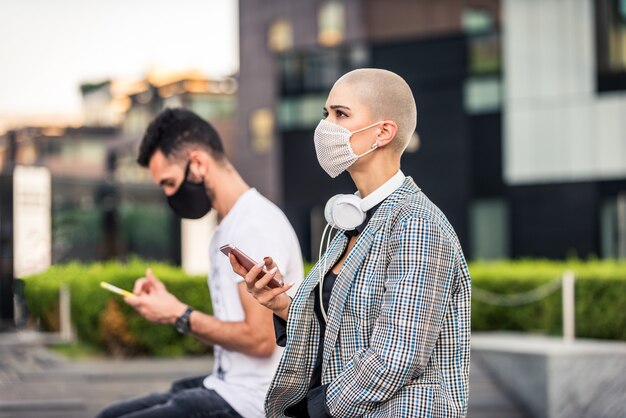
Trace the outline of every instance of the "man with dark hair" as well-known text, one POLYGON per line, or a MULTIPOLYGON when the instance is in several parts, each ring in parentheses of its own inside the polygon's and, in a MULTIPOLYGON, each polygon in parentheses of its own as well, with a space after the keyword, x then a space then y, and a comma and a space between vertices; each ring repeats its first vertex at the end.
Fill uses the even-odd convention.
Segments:
POLYGON ((140 146, 137 162, 143 167, 149 168, 150 160, 158 149, 166 156, 176 156, 182 148, 191 146, 203 148, 210 153, 215 160, 221 161, 225 159, 224 150, 219 136, 213 126, 192 112, 181 108, 164 110, 148 127, 140 146))
POLYGON ((228 258, 219 252, 219 247, 225 244, 234 244, 257 261, 270 253, 286 267, 286 281, 299 283, 303 276, 303 266, 297 237, 284 214, 270 201, 248 186, 226 157, 218 134, 210 124, 192 112, 184 109, 167 109, 157 116, 148 127, 140 147, 138 163, 150 170, 153 181, 162 188, 172 209, 183 218, 199 219, 212 208, 216 210, 219 224, 211 240, 209 258, 211 267, 208 280, 214 313, 210 315, 193 309, 175 297, 148 269, 145 277, 137 280, 134 287, 134 295, 124 300, 150 322, 173 325, 182 334, 189 333, 202 342, 215 347, 213 374, 175 382, 169 392, 152 394, 110 405, 99 414, 99 418, 122 417, 126 418, 199 416, 206 417, 262 417, 264 397, 283 351, 275 345, 272 312, 257 303, 247 291, 243 280, 232 271, 228 258))

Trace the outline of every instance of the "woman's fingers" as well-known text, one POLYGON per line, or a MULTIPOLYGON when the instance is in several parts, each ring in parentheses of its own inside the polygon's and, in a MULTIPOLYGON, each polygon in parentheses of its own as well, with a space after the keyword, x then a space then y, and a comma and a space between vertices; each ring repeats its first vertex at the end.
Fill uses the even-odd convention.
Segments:
POLYGON ((263 274, 263 263, 259 263, 254 266, 248 271, 246 273, 244 277, 244 278, 249 289, 253 287, 254 287, 256 281, 258 276, 263 274))
POLYGON ((285 293, 293 287, 293 283, 288 283, 282 287, 264 291, 255 296, 258 302, 262 305, 273 311, 277 315, 286 320, 289 306, 291 302, 291 298, 285 293))
POLYGON ((264 297, 268 299, 265 300, 269 301, 284 293, 285 293, 290 290, 294 283, 288 283, 281 287, 275 288, 274 288, 266 292, 265 291, 264 297))
POLYGON ((268 271, 277 266, 275 262, 272 257, 268 256, 269 257, 264 257, 263 261, 266 269, 268 271))
POLYGON ((245 278, 248 271, 240 264, 235 256, 231 253, 230 255, 229 253, 229 260, 233 269, 234 272, 238 275, 244 278, 245 278))
POLYGON ((276 275, 277 275, 278 269, 277 267, 274 267, 265 274, 260 278, 254 282, 254 287, 259 290, 264 289, 270 282, 270 281, 274 280, 276 275))

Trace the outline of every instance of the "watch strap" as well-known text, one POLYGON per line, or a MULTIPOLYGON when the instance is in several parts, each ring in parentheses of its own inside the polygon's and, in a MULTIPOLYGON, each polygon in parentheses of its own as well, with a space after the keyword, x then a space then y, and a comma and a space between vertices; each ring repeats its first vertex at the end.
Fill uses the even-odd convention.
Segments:
POLYGON ((179 317, 177 319, 175 323, 176 328, 179 333, 185 334, 191 331, 190 320, 190 315, 194 309, 192 307, 188 306, 184 313, 179 317))

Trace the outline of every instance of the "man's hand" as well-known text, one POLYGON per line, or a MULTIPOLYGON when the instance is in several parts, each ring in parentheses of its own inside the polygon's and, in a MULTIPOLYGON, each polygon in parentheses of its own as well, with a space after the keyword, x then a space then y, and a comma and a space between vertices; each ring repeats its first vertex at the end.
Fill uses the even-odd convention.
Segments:
POLYGON ((138 313, 151 322, 165 324, 174 324, 177 318, 185 312, 187 305, 181 302, 167 290, 164 284, 153 275, 151 269, 147 269, 146 273, 146 277, 138 279, 135 283, 134 290, 135 296, 129 296, 124 298, 125 302, 134 308, 138 313))
POLYGON ((160 290, 166 290, 165 285, 157 278, 153 275, 152 271, 149 267, 146 271, 146 276, 138 279, 135 282, 133 292, 136 295, 150 294, 151 293, 160 290))

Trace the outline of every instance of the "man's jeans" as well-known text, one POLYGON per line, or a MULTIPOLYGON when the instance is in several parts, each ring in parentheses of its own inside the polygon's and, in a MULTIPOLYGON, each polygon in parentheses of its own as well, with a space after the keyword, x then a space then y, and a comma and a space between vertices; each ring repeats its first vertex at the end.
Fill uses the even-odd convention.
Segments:
POLYGON ((175 381, 168 393, 154 393, 113 404, 101 411, 97 418, 166 418, 172 417, 205 418, 223 417, 242 418, 239 414, 222 398, 214 391, 203 387, 204 376, 175 381))

